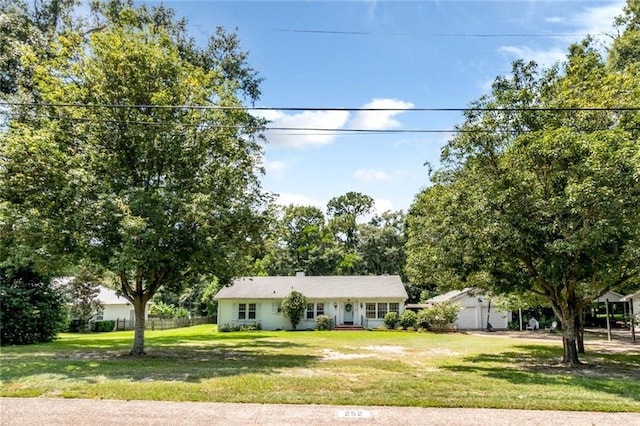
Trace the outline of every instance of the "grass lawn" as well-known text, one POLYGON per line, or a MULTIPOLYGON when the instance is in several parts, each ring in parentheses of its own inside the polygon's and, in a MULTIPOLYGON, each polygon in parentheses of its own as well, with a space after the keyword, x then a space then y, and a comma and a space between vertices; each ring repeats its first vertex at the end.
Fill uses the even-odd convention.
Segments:
POLYGON ((585 366, 568 370, 556 364, 562 353, 561 341, 528 340, 491 334, 443 334, 371 331, 353 332, 259 332, 217 333, 212 325, 146 333, 147 357, 134 358, 127 355, 133 336, 132 331, 95 334, 63 334, 53 343, 18 347, 2 347, 0 354, 0 396, 49 397, 274 403, 419 406, 424 407, 467 407, 612 411, 640 411, 640 345, 627 344, 622 350, 612 351, 606 346, 587 346, 587 354, 582 356, 585 366))

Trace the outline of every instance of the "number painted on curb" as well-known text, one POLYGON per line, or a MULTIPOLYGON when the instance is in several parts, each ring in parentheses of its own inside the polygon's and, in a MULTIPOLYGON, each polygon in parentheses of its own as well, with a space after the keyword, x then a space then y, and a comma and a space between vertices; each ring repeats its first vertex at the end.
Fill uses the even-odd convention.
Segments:
POLYGON ((371 412, 362 410, 340 410, 342 411, 338 411, 338 417, 351 418, 370 418, 371 416, 371 412))

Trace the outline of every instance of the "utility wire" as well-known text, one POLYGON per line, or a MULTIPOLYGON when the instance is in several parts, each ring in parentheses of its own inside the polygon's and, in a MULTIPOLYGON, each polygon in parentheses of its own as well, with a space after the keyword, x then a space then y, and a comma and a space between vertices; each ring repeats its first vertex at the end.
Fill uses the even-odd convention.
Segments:
POLYGON ((128 108, 139 109, 170 109, 235 111, 239 110, 254 111, 334 111, 357 112, 514 112, 537 111, 543 112, 566 111, 640 111, 640 106, 587 107, 523 107, 503 108, 481 107, 452 108, 440 107, 425 108, 421 107, 403 108, 361 108, 339 107, 271 107, 237 106, 197 105, 160 105, 138 104, 131 105, 119 104, 93 104, 71 103, 45 103, 11 102, 1 101, 0 106, 33 107, 50 107, 95 109, 99 108, 118 109, 128 108))
POLYGON ((362 31, 323 30, 301 29, 273 29, 277 32, 292 33, 327 34, 332 35, 355 35, 378 36, 411 37, 436 38, 551 38, 560 37, 583 38, 589 36, 589 34, 553 34, 509 33, 504 34, 492 33, 427 33, 405 32, 381 32, 381 33, 362 31))
MULTIPOLYGON (((330 128, 265 126, 255 129, 257 133, 268 133, 272 135, 301 136, 332 136, 366 134, 370 135, 379 134, 510 134, 516 130, 510 129, 489 129, 471 128, 443 129, 368 129, 346 128, 330 128)), ((193 123, 158 121, 115 120, 105 119, 70 117, 64 117, 67 120, 79 123, 114 125, 122 124, 152 126, 178 126, 184 128, 197 128, 201 130, 214 129, 234 129, 238 130, 252 126, 218 124, 205 121, 193 123)), ((34 117, 50 119, 60 119, 60 117, 36 113, 34 117)), ((587 129, 574 128, 573 130, 578 132, 604 130, 591 128, 587 129)), ((518 133, 530 133, 534 130, 518 130, 518 133)))

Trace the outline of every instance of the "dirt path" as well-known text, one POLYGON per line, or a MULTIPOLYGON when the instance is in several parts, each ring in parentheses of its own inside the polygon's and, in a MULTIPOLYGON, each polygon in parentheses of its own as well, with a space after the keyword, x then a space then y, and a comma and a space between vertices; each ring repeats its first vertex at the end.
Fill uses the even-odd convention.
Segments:
POLYGON ((193 425, 342 425, 444 425, 448 426, 469 425, 520 425, 534 426, 559 425, 640 426, 640 414, 633 413, 562 412, 554 411, 475 409, 418 408, 408 407, 357 407, 314 405, 279 405, 146 401, 129 401, 35 398, 0 398, 0 422, 3 426, 68 425, 172 425, 184 424, 193 425))

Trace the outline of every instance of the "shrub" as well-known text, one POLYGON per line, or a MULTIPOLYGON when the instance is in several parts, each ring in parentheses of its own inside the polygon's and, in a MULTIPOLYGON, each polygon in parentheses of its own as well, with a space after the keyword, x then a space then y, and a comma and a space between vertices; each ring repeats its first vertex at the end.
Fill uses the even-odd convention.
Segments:
POLYGON ((330 330, 331 328, 331 323, 332 319, 330 316, 326 315, 318 315, 316 319, 316 326, 317 330, 330 330))
POLYGON ((399 319, 398 314, 397 312, 388 312, 384 317, 384 323, 388 328, 393 329, 395 328, 398 323, 399 319))
POLYGON ((399 319, 400 326, 404 329, 412 328, 416 325, 417 319, 417 314, 412 311, 408 310, 404 312, 403 312, 399 319))
POLYGON ((29 267, 13 269, 0 267, 0 341, 2 345, 21 345, 52 341, 57 333, 66 327, 66 314, 63 291, 52 286, 50 280, 40 275, 29 267))
POLYGON ((102 321, 96 321, 92 323, 91 327, 91 331, 96 332, 110 332, 114 330, 115 328, 115 321, 113 320, 104 320, 102 321))
POLYGON ((232 324, 227 323, 218 326, 218 332, 228 332, 251 331, 256 331, 261 330, 261 323, 258 321, 250 323, 244 324, 236 324, 232 323, 232 324))
POLYGON ((423 310, 425 319, 431 329, 441 330, 446 328, 457 320, 459 311, 461 310, 461 306, 456 303, 445 302, 436 304, 423 310))
POLYGON ((189 316, 189 311, 186 309, 182 307, 180 307, 175 309, 175 313, 174 314, 175 318, 188 318, 189 316))
POLYGON ((426 329, 430 328, 429 317, 429 315, 426 309, 422 309, 417 313, 416 322, 416 326, 420 329, 426 329))
POLYGON ((156 316, 162 318, 174 318, 176 311, 176 309, 174 305, 167 304, 161 301, 157 301, 152 303, 149 310, 149 315, 156 316))

